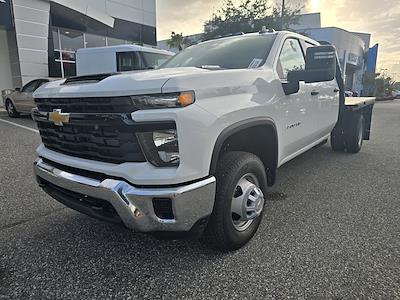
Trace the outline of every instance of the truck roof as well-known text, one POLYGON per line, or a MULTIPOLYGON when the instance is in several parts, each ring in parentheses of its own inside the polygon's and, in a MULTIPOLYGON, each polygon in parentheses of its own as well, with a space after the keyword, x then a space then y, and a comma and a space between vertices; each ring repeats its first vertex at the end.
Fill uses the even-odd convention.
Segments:
POLYGON ((249 33, 243 34, 245 33, 239 33, 226 36, 220 37, 210 40, 204 41, 199 44, 206 43, 213 40, 235 38, 239 37, 254 36, 265 36, 272 35, 284 37, 287 36, 293 36, 304 40, 309 42, 313 44, 319 45, 319 42, 316 41, 308 37, 295 32, 289 31, 284 31, 266 30, 268 31, 264 31, 249 33))
POLYGON ((108 46, 100 47, 86 48, 82 48, 77 50, 78 53, 91 53, 112 52, 127 52, 132 51, 143 52, 147 52, 160 54, 171 55, 175 55, 175 53, 169 51, 156 48, 130 44, 122 44, 124 45, 108 46))

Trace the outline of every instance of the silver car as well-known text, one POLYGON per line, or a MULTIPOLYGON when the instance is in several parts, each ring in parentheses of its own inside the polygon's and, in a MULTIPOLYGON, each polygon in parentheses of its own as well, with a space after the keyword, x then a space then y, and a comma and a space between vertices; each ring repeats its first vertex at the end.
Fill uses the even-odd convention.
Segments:
POLYGON ((37 79, 29 82, 21 88, 14 89, 16 90, 9 93, 5 93, 3 96, 5 107, 9 116, 12 117, 18 117, 22 113, 26 114, 30 114, 32 109, 36 106, 34 102, 33 95, 32 97, 33 92, 41 86, 49 82, 49 79, 37 79))

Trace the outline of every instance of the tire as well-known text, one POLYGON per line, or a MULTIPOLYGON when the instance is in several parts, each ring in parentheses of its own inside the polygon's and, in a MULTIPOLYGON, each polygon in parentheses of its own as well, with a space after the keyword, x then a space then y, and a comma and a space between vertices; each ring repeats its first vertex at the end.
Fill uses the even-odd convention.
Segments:
POLYGON ((263 217, 265 200, 264 196, 267 190, 267 178, 264 165, 256 155, 244 152, 228 152, 223 154, 218 163, 216 178, 217 182, 216 195, 213 211, 210 217, 209 222, 205 231, 205 238, 210 245, 221 250, 230 251, 238 249, 244 246, 253 237, 257 230, 263 217), (252 218, 251 221, 242 221, 239 214, 234 213, 233 210, 238 211, 238 208, 246 218, 252 218))
POLYGON ((338 128, 334 128, 334 129, 331 134, 330 141, 332 150, 335 152, 342 152, 345 150, 344 137, 342 133, 342 129, 338 128))
POLYGON ((364 119, 363 115, 359 114, 356 114, 351 118, 350 123, 349 129, 345 134, 345 143, 346 151, 349 153, 358 153, 361 149, 363 143, 364 127, 364 119))
POLYGON ((19 117, 19 113, 16 109, 14 105, 11 100, 7 99, 5 104, 7 112, 9 117, 14 118, 15 118, 19 117))

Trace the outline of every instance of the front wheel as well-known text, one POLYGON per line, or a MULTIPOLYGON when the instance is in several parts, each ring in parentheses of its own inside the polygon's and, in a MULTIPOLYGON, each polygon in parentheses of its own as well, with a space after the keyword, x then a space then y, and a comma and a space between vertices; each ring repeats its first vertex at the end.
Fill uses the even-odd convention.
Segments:
POLYGON ((264 197, 267 187, 267 178, 264 166, 260 159, 253 154, 244 152, 228 152, 223 154, 219 162, 216 175, 217 183, 216 197, 213 211, 206 230, 206 237, 210 243, 218 248, 225 250, 235 250, 245 245, 253 236, 256 232, 259 226, 263 216, 265 199, 264 197))
POLYGON ((16 109, 14 105, 11 100, 8 99, 6 102, 6 109, 9 116, 10 117, 15 118, 19 116, 19 114, 16 109))

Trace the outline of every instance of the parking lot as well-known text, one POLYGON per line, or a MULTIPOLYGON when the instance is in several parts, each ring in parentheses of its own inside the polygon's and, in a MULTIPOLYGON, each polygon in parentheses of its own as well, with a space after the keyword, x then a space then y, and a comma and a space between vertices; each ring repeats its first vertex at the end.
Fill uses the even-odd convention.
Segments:
MULTIPOLYGON (((0 121, 0 299, 53 299, 57 298, 74 299, 136 298, 145 299, 203 299, 311 298, 318 299, 325 298, 340 299, 369 298, 394 299, 400 296, 400 101, 377 104, 374 111, 371 141, 365 143, 360 154, 333 153, 328 145, 314 149, 279 168, 277 184, 270 190, 264 220, 254 239, 245 248, 233 253, 220 253, 208 248, 200 241, 159 241, 150 236, 132 233, 119 227, 92 219, 64 207, 53 200, 38 188, 32 173, 32 163, 35 158, 35 149, 40 142, 39 135, 33 131, 0 121)), ((31 118, 10 119, 1 110, 0 119, 36 129, 31 118)))

